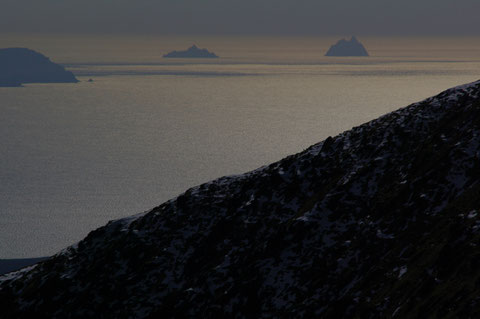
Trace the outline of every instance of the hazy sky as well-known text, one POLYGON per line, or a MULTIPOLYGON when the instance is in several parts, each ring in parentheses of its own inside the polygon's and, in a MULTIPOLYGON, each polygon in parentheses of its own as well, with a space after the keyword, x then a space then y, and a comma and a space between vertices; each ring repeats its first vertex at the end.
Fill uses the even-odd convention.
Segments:
POLYGON ((119 33, 198 34, 279 34, 332 35, 348 34, 365 35, 480 35, 479 20, 480 0, 287 0, 0 0, 0 32, 38 32, 119 33))

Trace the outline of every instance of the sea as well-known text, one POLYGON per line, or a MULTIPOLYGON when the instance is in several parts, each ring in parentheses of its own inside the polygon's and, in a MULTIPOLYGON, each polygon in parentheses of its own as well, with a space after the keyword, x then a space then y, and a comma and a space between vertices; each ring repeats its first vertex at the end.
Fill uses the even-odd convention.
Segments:
POLYGON ((302 151, 311 145, 387 113, 428 97, 450 87, 480 79, 480 38, 438 37, 358 37, 370 53, 370 57, 352 58, 324 57, 325 51, 341 37, 182 36, 1 34, 0 47, 27 47, 44 54, 74 73, 81 82, 74 84, 30 84, 17 88, 0 88, 0 259, 49 256, 82 239, 91 231, 113 220, 148 210, 180 194, 189 188, 225 175, 240 174, 302 151), (161 56, 169 51, 186 49, 193 44, 217 53, 220 59, 166 59, 161 56))

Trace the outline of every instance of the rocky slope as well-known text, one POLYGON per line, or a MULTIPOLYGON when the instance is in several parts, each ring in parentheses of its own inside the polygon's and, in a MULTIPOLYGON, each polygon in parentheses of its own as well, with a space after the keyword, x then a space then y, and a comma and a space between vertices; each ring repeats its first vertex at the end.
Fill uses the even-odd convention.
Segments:
POLYGON ((480 315, 480 152, 480 81, 451 89, 424 101, 404 108, 317 144, 300 153, 243 175, 226 177, 189 189, 183 194, 145 213, 112 222, 90 233, 83 241, 32 267, 0 277, 0 318, 28 318, 32 315, 51 318, 280 318, 470 318, 480 315))
POLYGON ((74 83, 79 82, 70 71, 66 71, 62 66, 51 62, 48 58, 41 54, 32 50, 24 48, 8 48, 4 49, 0 49, 0 86, 19 86, 25 83, 74 83))

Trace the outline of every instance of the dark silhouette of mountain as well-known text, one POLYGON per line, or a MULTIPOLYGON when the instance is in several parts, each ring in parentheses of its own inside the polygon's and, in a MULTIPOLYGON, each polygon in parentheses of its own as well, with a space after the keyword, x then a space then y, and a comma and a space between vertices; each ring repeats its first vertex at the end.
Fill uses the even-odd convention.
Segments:
POLYGON ((52 318, 87 318, 100 317, 119 318, 467 318, 477 318, 480 311, 478 280, 480 276, 480 123, 480 81, 448 90, 436 96, 393 112, 312 146, 304 151, 243 175, 224 177, 190 189, 181 195, 145 213, 111 222, 92 232, 83 241, 32 267, 0 277, 0 318, 26 318, 30 316, 52 318))
POLYGON ((326 56, 337 56, 341 57, 352 56, 369 56, 367 51, 362 44, 358 41, 356 37, 352 36, 351 40, 349 41, 345 39, 340 40, 327 51, 326 56))
POLYGON ((211 52, 210 52, 206 49, 200 49, 195 45, 184 51, 173 51, 167 54, 163 55, 164 58, 218 58, 218 57, 215 53, 211 52))
POLYGON ((74 83, 79 82, 72 73, 67 71, 61 66, 52 62, 45 56, 32 50, 24 48, 8 48, 4 49, 0 49, 0 86, 19 86, 24 83, 74 83))

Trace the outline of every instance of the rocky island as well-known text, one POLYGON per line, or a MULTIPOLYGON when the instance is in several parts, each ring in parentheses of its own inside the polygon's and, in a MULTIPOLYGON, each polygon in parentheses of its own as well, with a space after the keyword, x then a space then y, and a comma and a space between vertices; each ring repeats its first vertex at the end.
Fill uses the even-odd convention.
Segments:
POLYGON ((480 160, 480 81, 450 89, 430 98, 403 108, 316 144, 300 153, 242 175, 223 177, 190 189, 179 196, 141 214, 113 221, 89 234, 84 240, 33 266, 0 277, 0 318, 91 318, 100 317, 123 318, 455 318, 476 318, 480 310, 478 282, 480 275, 480 160))
POLYGON ((210 52, 206 49, 201 49, 199 48, 195 45, 191 46, 191 47, 184 51, 173 51, 167 54, 163 55, 164 58, 218 58, 218 57, 215 53, 211 52, 210 52))
POLYGON ((360 43, 356 37, 352 36, 351 40, 341 39, 336 44, 332 45, 325 55, 326 56, 348 57, 351 56, 370 56, 364 46, 360 43))
POLYGON ((63 66, 53 63, 50 59, 35 51, 24 48, 6 48, 0 50, 0 86, 19 86, 25 83, 74 83, 78 82, 72 72, 65 70, 63 66))

